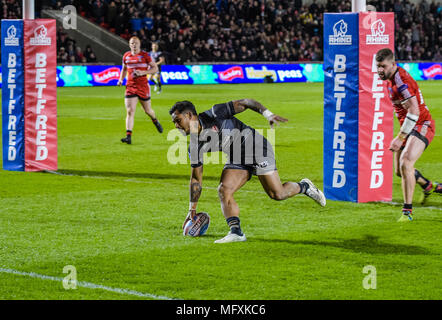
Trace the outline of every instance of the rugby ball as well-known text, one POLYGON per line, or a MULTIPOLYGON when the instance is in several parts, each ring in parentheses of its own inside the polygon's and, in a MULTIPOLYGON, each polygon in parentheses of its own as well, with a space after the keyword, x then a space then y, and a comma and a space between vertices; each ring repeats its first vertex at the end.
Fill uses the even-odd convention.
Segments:
POLYGON ((186 235, 194 237, 201 236, 205 234, 209 226, 210 222, 210 216, 205 212, 201 212, 196 214, 196 216, 194 220, 189 220, 186 224, 183 230, 183 235, 187 236, 186 235))

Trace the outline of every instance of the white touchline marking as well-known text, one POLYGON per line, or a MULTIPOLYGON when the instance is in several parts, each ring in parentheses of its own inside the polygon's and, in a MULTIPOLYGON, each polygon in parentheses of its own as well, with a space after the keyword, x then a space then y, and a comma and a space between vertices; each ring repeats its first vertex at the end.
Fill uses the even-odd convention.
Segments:
MULTIPOLYGON (((99 289, 125 295, 133 295, 133 296, 149 298, 159 300, 178 300, 180 299, 171 298, 163 296, 159 296, 152 294, 148 293, 144 293, 133 290, 119 288, 115 288, 82 281, 77 281, 77 286, 92 289, 99 289)), ((53 281, 62 282, 63 278, 44 275, 39 274, 32 272, 24 272, 12 269, 6 268, 0 268, 0 273, 4 273, 30 277, 45 280, 49 280, 53 281)))

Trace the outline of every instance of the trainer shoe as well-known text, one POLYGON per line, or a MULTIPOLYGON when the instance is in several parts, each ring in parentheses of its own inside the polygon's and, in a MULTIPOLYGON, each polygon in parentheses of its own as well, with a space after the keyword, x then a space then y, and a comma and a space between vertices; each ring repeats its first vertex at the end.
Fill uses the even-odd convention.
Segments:
POLYGON ((126 137, 121 139, 121 142, 129 144, 131 144, 131 136, 129 135, 127 136, 126 137))
POLYGON ((229 230, 229 232, 224 238, 214 241, 214 243, 222 243, 239 242, 246 241, 246 237, 244 233, 242 236, 237 235, 239 234, 231 233, 229 230))
POLYGON ((409 222, 413 220, 412 213, 412 211, 408 210, 403 210, 402 212, 402 216, 396 221, 399 222, 409 222))
POLYGON ((159 133, 162 133, 163 132, 163 128, 159 121, 158 120, 154 122, 153 122, 157 129, 159 133))
POLYGON ((323 207, 326 205, 326 199, 322 191, 317 188, 309 179, 305 178, 300 181, 306 183, 310 186, 309 187, 305 193, 305 194, 316 202, 323 207))
POLYGON ((435 182, 427 189, 423 190, 420 203, 423 205, 425 204, 429 196, 435 191, 438 186, 439 185, 435 182))

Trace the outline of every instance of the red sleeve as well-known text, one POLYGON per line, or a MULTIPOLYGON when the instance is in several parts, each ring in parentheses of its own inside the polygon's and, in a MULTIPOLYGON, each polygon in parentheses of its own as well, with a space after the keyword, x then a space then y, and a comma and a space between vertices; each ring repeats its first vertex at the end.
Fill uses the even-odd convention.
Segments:
POLYGON ((417 94, 417 84, 405 70, 401 70, 395 74, 395 81, 397 88, 397 90, 403 100, 405 100, 409 99, 417 94))
POLYGON ((127 58, 128 52, 126 52, 123 56, 122 61, 122 65, 126 65, 125 60, 126 56, 127 58))

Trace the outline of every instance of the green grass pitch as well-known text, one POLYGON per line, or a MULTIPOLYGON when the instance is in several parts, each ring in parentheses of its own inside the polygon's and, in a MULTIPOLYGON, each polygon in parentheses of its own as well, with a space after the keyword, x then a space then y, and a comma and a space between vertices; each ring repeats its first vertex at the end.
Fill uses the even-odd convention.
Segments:
MULTIPOLYGON (((186 214, 189 197, 188 185, 190 169, 188 164, 169 164, 166 154, 173 142, 166 139, 173 126, 167 111, 175 101, 187 99, 193 101, 200 112, 217 103, 245 97, 255 98, 276 113, 288 118, 289 122, 276 128, 276 160, 282 180, 295 182, 307 176, 322 189, 323 84, 257 84, 253 85, 183 86, 165 86, 162 95, 152 94, 153 106, 166 131, 161 136, 138 106, 132 146, 119 142, 125 133, 123 100, 124 88, 58 88, 59 172, 64 175, 0 171, 0 299, 149 299, 148 296, 132 295, 122 290, 180 299, 442 299, 441 257, 442 197, 434 194, 425 207, 415 204, 415 222, 398 224, 402 200, 399 177, 394 178, 393 204, 370 203, 365 204, 331 201, 322 209, 304 195, 280 202, 269 199, 254 176, 235 197, 241 209, 241 224, 249 241, 216 246, 213 241, 225 235, 228 229, 221 212, 216 189, 223 164, 205 165, 203 190, 198 209, 210 213, 211 224, 206 236, 195 238, 181 236, 181 225, 186 214), (80 285, 76 290, 64 290, 61 281, 51 281, 38 275, 63 278, 65 265, 76 266, 78 281, 119 289, 115 292, 80 285), (375 266, 377 275, 376 290, 363 288, 363 268, 368 265, 375 266), (27 274, 12 274, 13 269, 27 274)), ((441 82, 419 82, 427 103, 438 126, 436 137, 417 164, 422 174, 437 181, 442 179, 442 105, 441 82)), ((267 128, 265 118, 247 110, 238 117, 255 128, 267 128)))

